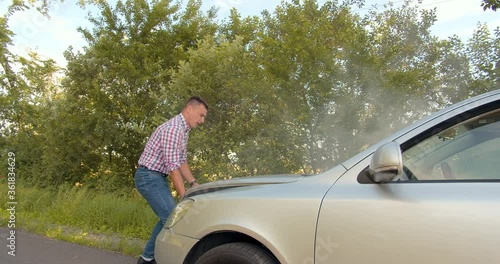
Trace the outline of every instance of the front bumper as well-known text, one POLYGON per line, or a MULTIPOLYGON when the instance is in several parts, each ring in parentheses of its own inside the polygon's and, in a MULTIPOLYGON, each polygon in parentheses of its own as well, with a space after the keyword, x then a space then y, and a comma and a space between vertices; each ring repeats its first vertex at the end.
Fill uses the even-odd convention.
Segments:
POLYGON ((162 230, 156 239, 155 250, 155 259, 158 264, 177 263, 183 263, 187 255, 191 249, 199 240, 177 234, 171 229, 162 229, 162 230))

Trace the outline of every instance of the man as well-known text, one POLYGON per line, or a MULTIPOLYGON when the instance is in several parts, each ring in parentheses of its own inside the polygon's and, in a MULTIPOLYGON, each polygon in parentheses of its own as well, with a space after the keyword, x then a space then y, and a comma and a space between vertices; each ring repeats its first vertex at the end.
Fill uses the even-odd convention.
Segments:
POLYGON ((175 206, 175 201, 172 196, 166 176, 168 175, 173 183, 179 197, 183 197, 185 190, 183 178, 188 182, 191 187, 197 185, 196 180, 192 174, 189 166, 187 162, 187 147, 189 131, 194 128, 204 123, 205 118, 208 110, 208 104, 201 98, 196 96, 190 98, 185 105, 181 113, 159 126, 150 137, 139 160, 139 167, 135 174, 135 184, 138 190, 147 201, 159 219, 152 232, 151 236, 146 245, 142 254, 138 260, 137 264, 148 263, 156 263, 154 259, 154 253, 155 241, 157 236, 163 227, 170 213, 175 206))

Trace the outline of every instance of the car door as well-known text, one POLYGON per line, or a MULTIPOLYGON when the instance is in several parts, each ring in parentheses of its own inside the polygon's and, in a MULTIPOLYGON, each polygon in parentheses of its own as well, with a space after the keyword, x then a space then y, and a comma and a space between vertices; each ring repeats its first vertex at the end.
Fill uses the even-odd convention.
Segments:
POLYGON ((457 114, 439 118, 435 123, 429 122, 428 127, 419 128, 393 140, 401 145, 404 170, 403 176, 396 181, 381 184, 360 180, 367 172, 371 154, 355 165, 335 183, 326 195, 322 204, 318 221, 314 263, 440 263, 497 263, 500 259, 500 104, 499 100, 482 104, 464 107, 467 111, 455 111, 457 114))

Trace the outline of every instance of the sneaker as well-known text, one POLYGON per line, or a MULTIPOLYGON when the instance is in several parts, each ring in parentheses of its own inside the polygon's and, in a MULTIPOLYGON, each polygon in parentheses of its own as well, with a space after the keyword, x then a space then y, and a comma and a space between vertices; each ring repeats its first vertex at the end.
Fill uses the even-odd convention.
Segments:
POLYGON ((137 264, 157 264, 157 262, 153 259, 150 261, 148 261, 144 260, 142 256, 140 256, 137 262, 137 264))

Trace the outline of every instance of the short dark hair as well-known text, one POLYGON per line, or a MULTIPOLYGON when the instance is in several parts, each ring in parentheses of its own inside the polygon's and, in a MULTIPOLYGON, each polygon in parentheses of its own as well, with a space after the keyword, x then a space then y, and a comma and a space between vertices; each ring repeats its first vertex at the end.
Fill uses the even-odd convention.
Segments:
POLYGON ((208 111, 209 107, 205 100, 198 96, 191 96, 193 97, 189 98, 185 106, 186 108, 189 105, 198 104, 196 105, 203 104, 208 111))

